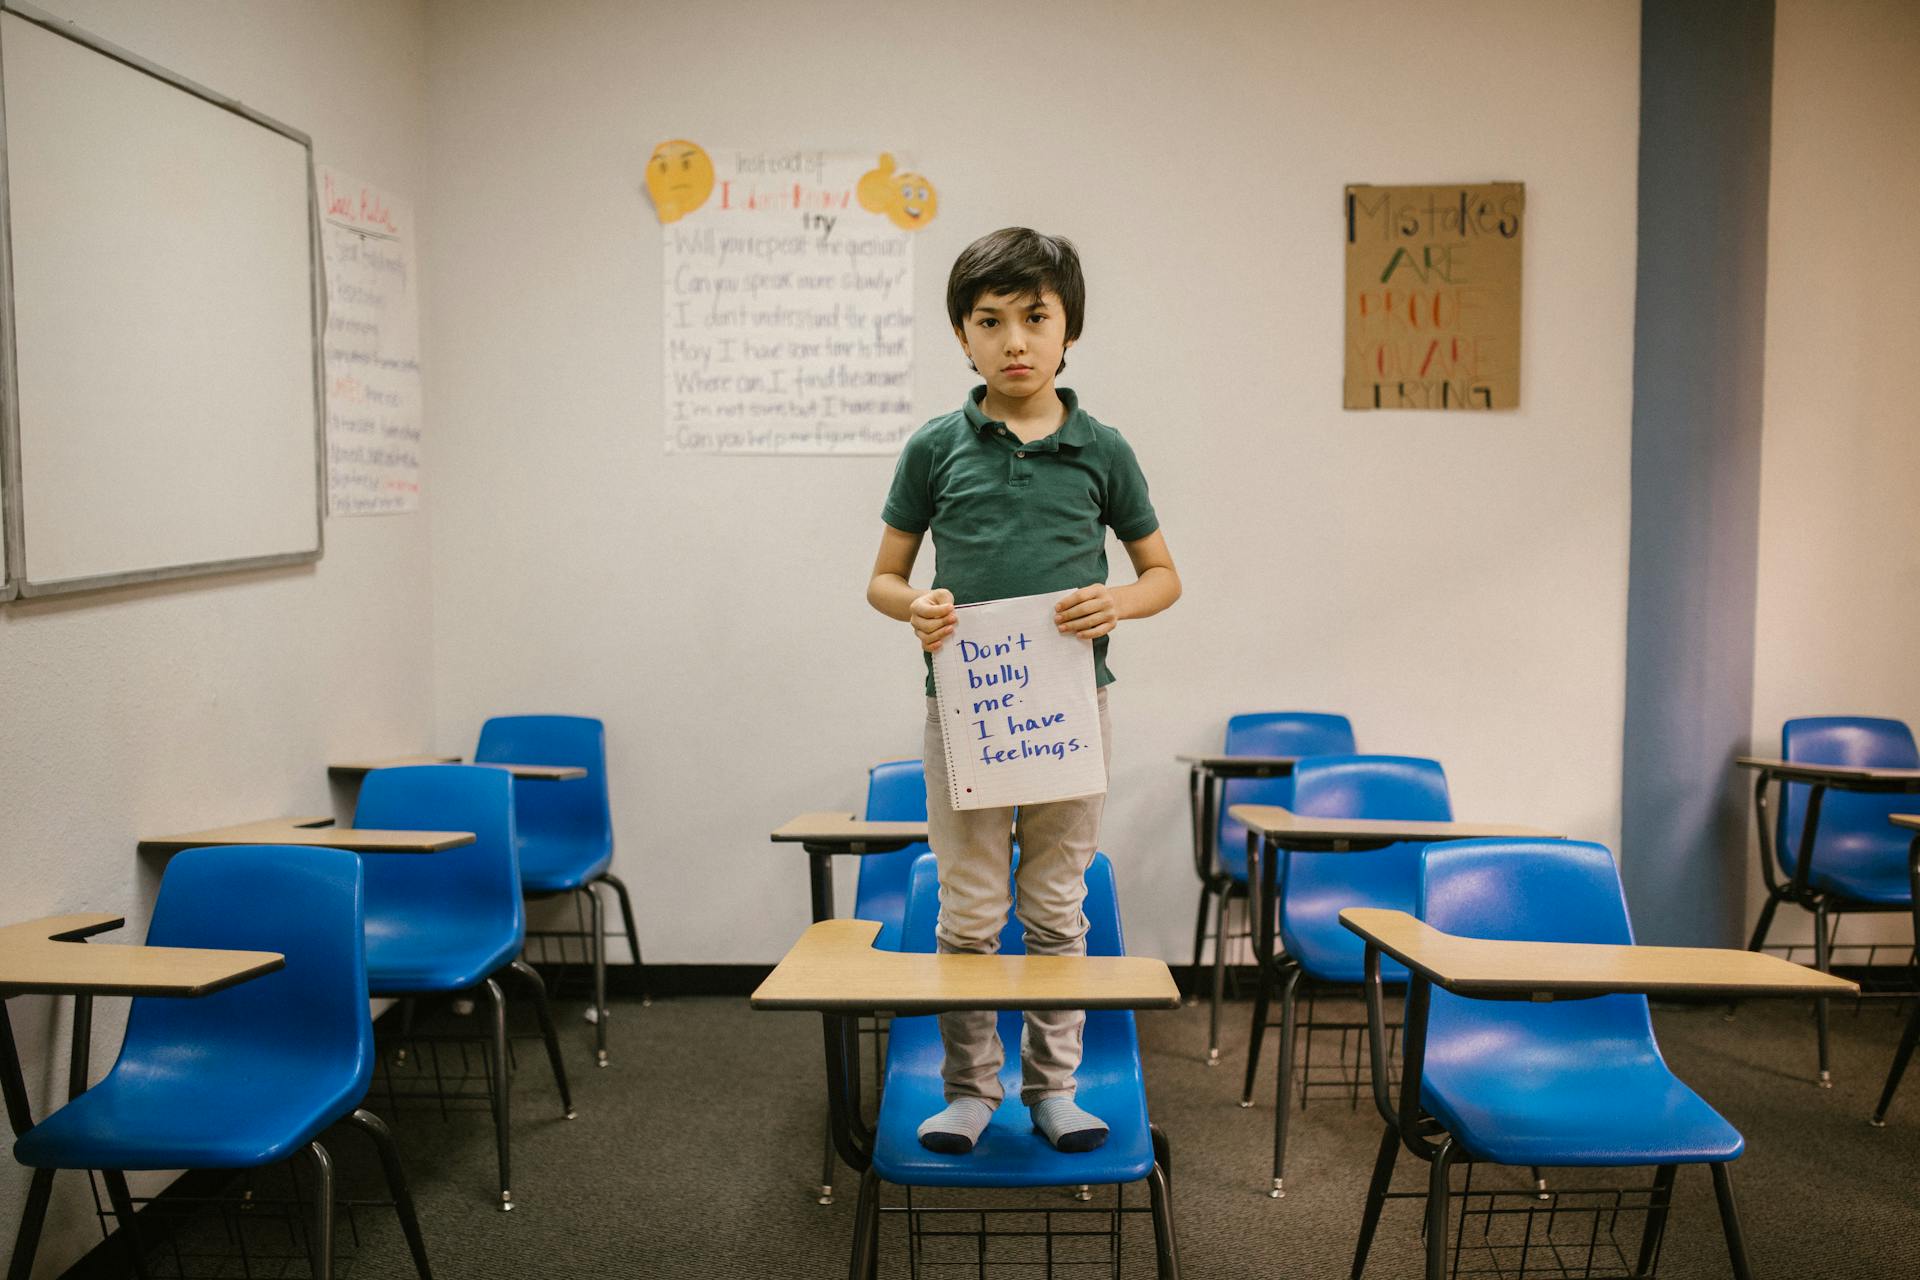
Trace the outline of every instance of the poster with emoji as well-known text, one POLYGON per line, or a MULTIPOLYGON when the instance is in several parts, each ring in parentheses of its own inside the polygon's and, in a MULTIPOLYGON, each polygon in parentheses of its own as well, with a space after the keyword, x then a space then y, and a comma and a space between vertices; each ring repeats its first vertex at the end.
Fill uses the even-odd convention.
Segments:
POLYGON ((897 153, 707 148, 688 138, 660 142, 648 156, 642 184, 662 234, 663 417, 666 452, 709 454, 895 454, 918 424, 912 399, 913 239, 938 216, 939 198, 935 184, 897 153))

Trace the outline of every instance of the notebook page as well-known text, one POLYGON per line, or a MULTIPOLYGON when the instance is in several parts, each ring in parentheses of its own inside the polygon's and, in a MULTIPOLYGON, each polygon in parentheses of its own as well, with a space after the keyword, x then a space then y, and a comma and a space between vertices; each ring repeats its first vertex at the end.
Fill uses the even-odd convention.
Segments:
POLYGON ((1041 803, 1102 793, 1107 789, 1091 642, 1058 632, 1053 609, 1067 591, 958 606, 955 629, 933 656, 933 670, 947 762, 951 804, 959 810, 1041 803))

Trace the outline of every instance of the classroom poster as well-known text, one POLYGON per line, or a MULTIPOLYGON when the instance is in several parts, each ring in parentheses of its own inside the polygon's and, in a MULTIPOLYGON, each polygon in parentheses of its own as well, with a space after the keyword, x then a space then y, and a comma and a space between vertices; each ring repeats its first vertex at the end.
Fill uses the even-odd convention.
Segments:
POLYGON ((647 185, 661 228, 663 260, 663 398, 666 452, 701 454, 895 454, 917 425, 912 393, 913 233, 936 216, 938 195, 923 176, 901 169, 891 154, 705 148, 678 138, 659 145, 649 159, 647 185))
POLYGON ((1525 184, 1500 184, 1403 187, 1348 186, 1345 193, 1346 297, 1344 408, 1351 409, 1505 410, 1519 407, 1521 262, 1525 184))
POLYGON ((411 209, 408 203, 330 167, 316 166, 322 224, 322 252, 328 304, 324 347, 328 510, 335 517, 410 512, 419 507, 422 431, 417 274, 411 209))

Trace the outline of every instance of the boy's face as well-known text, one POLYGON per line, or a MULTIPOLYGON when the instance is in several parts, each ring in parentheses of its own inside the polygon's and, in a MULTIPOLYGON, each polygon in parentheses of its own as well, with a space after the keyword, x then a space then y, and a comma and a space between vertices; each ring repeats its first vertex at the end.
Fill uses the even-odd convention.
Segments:
POLYGON ((1066 316, 1057 293, 1045 289, 1038 294, 982 294, 956 331, 961 346, 993 391, 1004 397, 1024 398, 1051 386, 1070 342, 1066 337, 1066 316))

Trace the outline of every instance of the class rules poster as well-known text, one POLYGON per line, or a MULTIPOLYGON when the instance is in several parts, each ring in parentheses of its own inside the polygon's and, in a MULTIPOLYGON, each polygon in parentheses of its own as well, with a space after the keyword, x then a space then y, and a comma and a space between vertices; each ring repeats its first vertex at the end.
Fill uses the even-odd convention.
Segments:
POLYGON ((1346 274, 1344 407, 1348 409, 1510 410, 1519 407, 1521 268, 1525 201, 1522 183, 1436 186, 1348 186, 1345 193, 1346 274))

